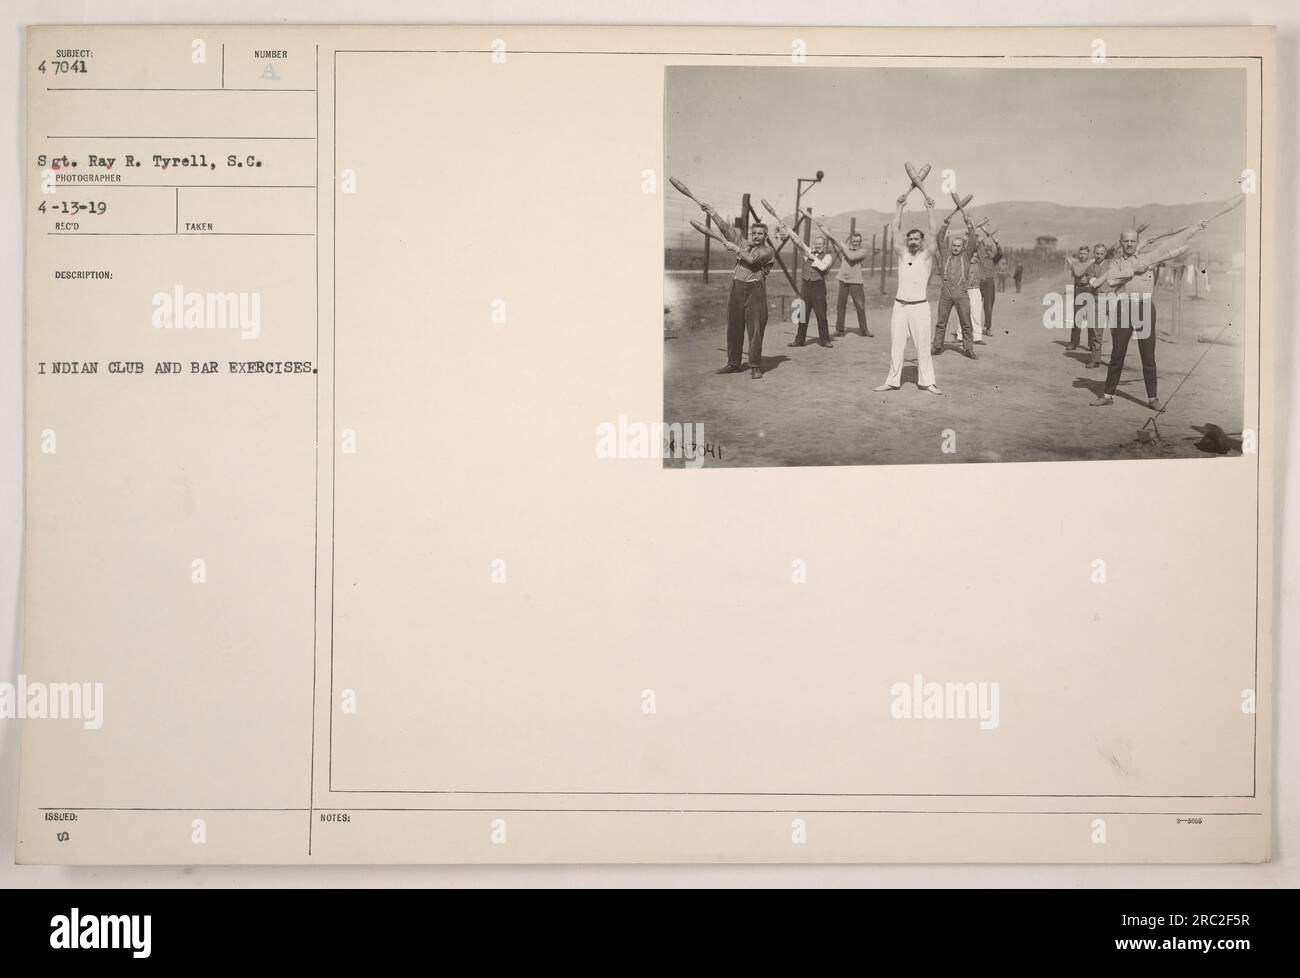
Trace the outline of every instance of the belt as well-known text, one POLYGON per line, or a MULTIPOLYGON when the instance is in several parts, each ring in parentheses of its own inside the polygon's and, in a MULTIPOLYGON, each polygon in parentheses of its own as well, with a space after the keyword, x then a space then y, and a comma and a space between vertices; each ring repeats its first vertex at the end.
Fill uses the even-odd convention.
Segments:
POLYGON ((899 304, 908 305, 913 305, 925 303, 928 303, 928 298, 917 300, 903 300, 900 298, 896 297, 895 302, 899 304))

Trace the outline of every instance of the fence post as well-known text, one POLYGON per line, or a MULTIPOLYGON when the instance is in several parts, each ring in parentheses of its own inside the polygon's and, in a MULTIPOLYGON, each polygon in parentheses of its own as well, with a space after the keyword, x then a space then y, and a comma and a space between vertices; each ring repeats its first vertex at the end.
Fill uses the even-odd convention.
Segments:
MULTIPOLYGON (((806 216, 804 220, 801 235, 805 246, 810 246, 811 237, 812 211, 812 207, 806 209, 806 216)), ((802 268, 802 264, 806 259, 801 257, 796 264, 796 268, 802 268)))
POLYGON ((1173 268, 1172 295, 1172 342, 1177 343, 1181 342, 1181 301, 1183 277, 1185 273, 1185 266, 1176 266, 1173 268))
POLYGON ((882 230, 882 242, 880 272, 880 294, 886 295, 886 275, 887 257, 889 250, 889 226, 887 223, 882 230))

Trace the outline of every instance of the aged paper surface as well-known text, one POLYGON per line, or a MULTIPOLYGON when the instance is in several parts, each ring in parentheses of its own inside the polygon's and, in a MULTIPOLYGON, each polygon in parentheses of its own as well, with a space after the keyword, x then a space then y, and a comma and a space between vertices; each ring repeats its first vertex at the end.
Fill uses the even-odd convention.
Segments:
MULTIPOLYGON (((72 863, 895 861, 1226 862, 1269 858, 1273 441, 1273 33, 1268 29, 1053 31, 225 27, 32 28, 28 50, 25 651, 19 832, 18 861, 72 863), (899 391, 885 390, 906 257, 875 223, 866 334, 788 349, 817 236, 841 243, 907 190, 903 232, 973 192, 971 234, 1005 245, 1016 290, 997 293, 996 329, 968 362, 960 335, 932 361, 942 395, 921 390, 920 350, 908 345, 899 391), (1157 407, 1135 335, 1109 405, 1106 363, 1088 372, 1037 312, 1066 280, 1057 245, 1114 244, 1150 215, 1141 245, 1208 221, 1155 282, 1157 407), (792 222, 806 185, 818 218, 766 268, 767 348, 726 376, 734 254, 714 238, 703 277, 704 212, 670 177, 720 214, 713 231, 792 222), (1024 206, 976 228, 979 206, 1010 201, 1123 209, 1126 223, 1050 226, 1025 241, 1024 206), (1223 100, 1220 113, 1172 126, 1162 153, 1142 141, 1195 85, 1223 100), (1052 170, 1052 144, 1077 122, 1096 149, 1052 170), (829 150, 806 145, 807 125, 857 159, 816 174, 829 150), (1059 115, 1030 114, 1020 100, 1051 85, 1061 93, 1059 115), (912 187, 905 164, 933 165, 912 187)), ((942 309, 940 267, 924 306, 942 309)))

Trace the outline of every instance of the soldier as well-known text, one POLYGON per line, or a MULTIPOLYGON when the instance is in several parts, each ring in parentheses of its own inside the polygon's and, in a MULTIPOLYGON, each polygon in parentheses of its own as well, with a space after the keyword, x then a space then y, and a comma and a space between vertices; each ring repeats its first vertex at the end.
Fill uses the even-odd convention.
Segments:
POLYGON ((1138 233, 1136 229, 1124 229, 1120 239, 1120 254, 1109 260, 1102 272, 1091 279, 1090 284, 1097 289, 1098 306, 1106 299, 1104 294, 1117 288, 1121 289, 1119 304, 1110 310, 1111 357, 1103 391, 1092 405, 1100 407, 1111 406, 1121 377, 1128 345, 1136 329, 1144 382, 1150 409, 1159 412, 1163 410, 1157 394, 1156 337, 1156 310, 1154 302, 1154 267, 1138 254, 1138 233))
POLYGON ((910 336, 916 350, 918 365, 918 387, 936 395, 943 394, 936 384, 930 347, 930 309, 928 297, 928 282, 935 264, 938 230, 933 200, 927 196, 925 203, 931 239, 927 242, 925 233, 915 227, 902 236, 902 217, 907 198, 904 194, 898 198, 893 228, 898 265, 898 288, 891 318, 891 365, 886 381, 873 389, 878 392, 897 390, 901 387, 901 376, 907 341, 910 336), (896 244, 902 238, 904 245, 896 244))
POLYGON ((858 322, 860 334, 865 337, 873 336, 867 325, 865 310, 865 298, 863 272, 863 263, 868 253, 863 246, 863 236, 855 230, 849 237, 847 246, 843 245, 818 222, 818 227, 835 252, 839 255, 841 263, 837 276, 838 285, 835 336, 845 336, 844 324, 848 301, 852 298, 858 322))
POLYGON ((980 289, 981 265, 980 248, 977 235, 972 235, 975 239, 975 248, 970 258, 969 283, 966 292, 970 314, 971 330, 974 343, 983 344, 984 326, 984 314, 980 289))
POLYGON ((1067 352, 1079 349, 1082 328, 1086 328, 1088 348, 1095 359, 1101 341, 1094 314, 1088 306, 1095 306, 1095 291, 1089 281, 1098 274, 1092 251, 1087 244, 1079 246, 1075 256, 1065 256, 1065 268, 1071 279, 1073 298, 1067 309, 1071 324, 1070 338, 1066 348, 1067 352))
MULTIPOLYGON (((984 336, 992 336, 993 310, 996 296, 995 279, 996 270, 1003 257, 1003 252, 999 243, 991 236, 979 247, 980 268, 979 291, 981 300, 982 314, 980 321, 984 336)), ((977 332, 976 343, 983 343, 977 332)))
POLYGON ((1093 246, 1090 270, 1089 287, 1091 302, 1088 314, 1092 316, 1090 341, 1091 356, 1087 364, 1087 370, 1105 366, 1102 353, 1106 331, 1105 305, 1097 301, 1097 289, 1091 285, 1092 279, 1102 274, 1106 266, 1109 247, 1101 242, 1093 246))
POLYGON ((761 379, 763 337, 768 318, 768 309, 765 281, 775 262, 775 251, 768 240, 766 225, 758 221, 750 225, 747 240, 743 238, 739 230, 723 220, 711 206, 702 204, 705 213, 727 239, 725 247, 736 257, 728 298, 727 363, 717 374, 743 373, 742 355, 747 334, 749 342, 749 364, 751 379, 761 379))
POLYGON ((800 316, 795 339, 789 346, 800 347, 805 345, 808 324, 815 313, 818 321, 818 345, 829 348, 831 344, 829 333, 825 276, 835 257, 825 249, 825 238, 818 236, 813 239, 811 254, 806 256, 802 266, 802 290, 803 308, 800 316))
POLYGON ((938 249, 944 252, 939 267, 941 286, 937 320, 935 326, 931 355, 937 355, 943 352, 944 337, 953 308, 957 309, 964 354, 971 359, 978 359, 973 349, 974 341, 971 314, 971 292, 978 298, 978 268, 976 232, 972 223, 963 210, 962 215, 966 225, 966 233, 948 234, 948 219, 938 231, 938 249))

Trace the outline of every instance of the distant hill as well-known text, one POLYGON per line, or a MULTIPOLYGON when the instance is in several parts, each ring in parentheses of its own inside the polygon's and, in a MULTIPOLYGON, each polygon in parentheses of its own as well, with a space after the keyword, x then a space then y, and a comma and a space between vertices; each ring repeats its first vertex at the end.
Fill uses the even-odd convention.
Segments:
MULTIPOLYGON (((1196 222, 1221 210, 1229 201, 1210 201, 1196 204, 1166 205, 1151 204, 1139 207, 1113 209, 1065 206, 1048 202, 1009 201, 971 207, 968 212, 976 222, 987 216, 1004 247, 1031 248, 1039 235, 1056 235, 1061 247, 1072 249, 1083 243, 1111 242, 1117 238, 1121 229, 1148 222, 1151 232, 1173 229, 1196 222)), ((1200 249, 1227 257, 1242 247, 1238 239, 1241 209, 1214 221, 1196 240, 1200 249)), ((850 218, 857 218, 858 227, 869 237, 892 220, 893 215, 870 209, 834 215, 829 221, 824 217, 818 218, 834 231, 847 228, 850 218)), ((909 210, 904 219, 906 225, 923 224, 924 214, 909 210)), ((942 219, 952 209, 941 201, 937 209, 942 219)))
MULTIPOLYGON (((1230 202, 1225 200, 1175 205, 1154 204, 1125 208, 1076 207, 1038 201, 1011 201, 971 206, 968 212, 976 222, 987 216, 1001 243, 1008 248, 1032 248, 1039 235, 1056 235, 1059 247, 1072 250, 1082 243, 1114 242, 1123 228, 1149 222, 1149 233, 1175 229, 1213 215, 1230 202)), ((1243 207, 1215 221, 1193 241, 1193 249, 1226 260, 1243 247, 1239 237, 1243 207)), ((873 233, 879 237, 884 225, 892 222, 893 214, 869 209, 848 211, 830 216, 816 215, 834 233, 847 232, 851 218, 856 218, 858 227, 869 244, 873 233)), ((904 218, 904 227, 924 226, 925 218, 915 195, 904 218)), ((940 198, 936 209, 941 220, 951 211, 951 202, 940 198)))

